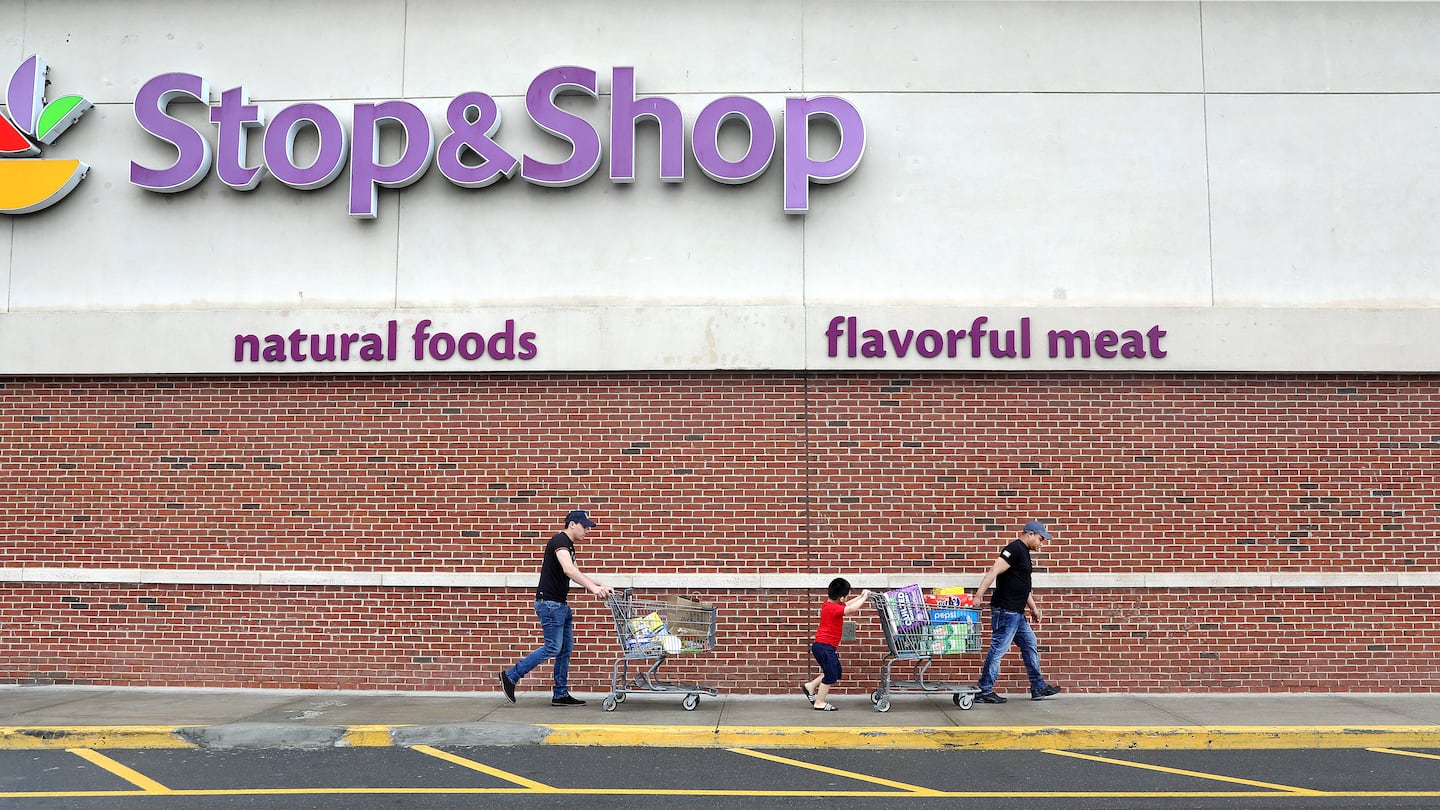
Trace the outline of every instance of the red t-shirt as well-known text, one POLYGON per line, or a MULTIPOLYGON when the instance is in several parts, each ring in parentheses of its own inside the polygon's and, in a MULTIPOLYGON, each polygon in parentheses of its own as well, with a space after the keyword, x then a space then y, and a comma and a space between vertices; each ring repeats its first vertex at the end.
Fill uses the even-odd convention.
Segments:
POLYGON ((844 604, 832 601, 828 600, 822 604, 820 622, 814 638, 815 642, 822 643, 838 647, 841 640, 843 628, 844 604))

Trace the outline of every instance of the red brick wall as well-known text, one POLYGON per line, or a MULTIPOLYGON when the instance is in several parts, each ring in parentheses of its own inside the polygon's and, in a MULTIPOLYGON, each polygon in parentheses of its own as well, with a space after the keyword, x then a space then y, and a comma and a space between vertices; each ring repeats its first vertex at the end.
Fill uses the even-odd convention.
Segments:
MULTIPOLYGON (((1 378, 0 566, 535 572, 539 546, 571 506, 592 508, 603 525, 580 550, 581 566, 592 572, 841 574, 863 587, 868 574, 944 574, 971 588, 1022 519, 1045 518, 1060 538, 1038 560, 1042 573, 1436 572, 1440 557, 1430 527, 1437 524, 1438 377, 1052 374, 1018 375, 698 374, 70 379, 1 378)), ((0 616, 6 627, 0 682, 490 690, 494 672, 536 644, 539 634, 522 590, 8 584, 0 616)), ((1435 588, 1041 592, 1051 617, 1039 627, 1047 675, 1059 683, 1091 691, 1437 689, 1435 588)), ((675 669, 728 691, 787 691, 807 671, 814 593, 709 591, 722 605, 721 650, 675 669)), ((575 689, 598 690, 619 644, 598 601, 581 598, 575 689)), ((869 620, 843 654, 855 692, 874 679, 881 646, 869 620)), ((965 684, 974 680, 978 654, 936 665, 965 684)), ((1001 687, 1020 688, 1018 654, 1010 653, 1001 687)))

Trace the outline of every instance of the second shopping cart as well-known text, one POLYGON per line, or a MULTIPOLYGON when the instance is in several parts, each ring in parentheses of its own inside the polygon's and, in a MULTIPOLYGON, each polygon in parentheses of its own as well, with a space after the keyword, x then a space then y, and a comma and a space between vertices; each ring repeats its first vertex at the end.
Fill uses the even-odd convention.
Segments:
POLYGON ((696 709, 701 695, 718 696, 718 691, 713 687, 660 680, 658 670, 670 657, 713 652, 716 639, 716 607, 681 595, 660 599, 637 598, 631 589, 616 592, 605 600, 612 613, 622 653, 616 661, 612 672, 611 691, 601 704, 604 711, 613 711, 632 692, 683 693, 682 707, 688 711, 696 709), (637 668, 632 676, 631 665, 637 668))

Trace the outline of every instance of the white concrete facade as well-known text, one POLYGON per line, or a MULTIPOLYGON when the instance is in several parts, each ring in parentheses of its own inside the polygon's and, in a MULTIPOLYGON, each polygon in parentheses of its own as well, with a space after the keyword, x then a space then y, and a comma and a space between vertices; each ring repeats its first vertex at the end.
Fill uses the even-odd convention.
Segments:
MULTIPOLYGON (((425 571, 281 569, 277 570, 38 567, 0 567, 0 582, 43 584, 62 583, 114 583, 144 585, 384 587, 389 588, 534 588, 535 572, 483 573, 450 573, 425 571)), ((1261 590, 1276 588, 1440 588, 1440 572, 1393 573, 1255 572, 1209 573, 1171 573, 1072 574, 1050 573, 1035 582, 1036 590, 1241 588, 1261 590)), ((603 580, 612 587, 646 589, 675 588, 723 588, 739 590, 823 590, 832 578, 832 574, 750 573, 711 574, 689 573, 683 575, 606 572, 603 580)), ((924 588, 954 587, 957 578, 952 574, 867 574, 865 581, 873 587, 901 588, 915 583, 924 588)))
MULTIPOLYGON (((138 0, 0 0, 0 79, 32 53, 50 62, 51 96, 81 93, 96 106, 44 154, 87 161, 91 172, 67 198, 39 213, 0 217, 0 374, 75 374, 774 369, 1234 371, 1440 371, 1440 350, 1423 337, 1440 325, 1440 231, 1431 224, 1440 205, 1440 3, 990 2, 759 0, 516 3, 433 0, 179 5, 138 0), (476 89, 493 96, 503 116, 493 140, 513 154, 560 162, 568 148, 528 119, 523 96, 538 73, 565 64, 596 71, 600 98, 568 97, 562 105, 598 130, 606 155, 597 174, 569 188, 543 188, 514 177, 478 190, 454 186, 433 167, 408 188, 380 190, 373 221, 347 215, 347 171, 322 190, 296 191, 267 176, 254 191, 234 191, 210 173, 192 190, 160 195, 130 183, 131 162, 162 169, 176 152, 136 124, 135 95, 151 77, 178 71, 206 77, 212 102, 239 85, 269 118, 296 102, 319 102, 347 123, 355 104, 402 99, 422 108, 440 140, 451 98, 476 89), (734 94, 759 101, 779 126, 786 97, 836 96, 851 103, 865 121, 866 151, 855 173, 831 185, 811 184, 809 213, 785 214, 780 147, 765 174, 742 186, 712 182, 687 154, 684 182, 662 183, 656 126, 638 126, 636 182, 615 184, 608 177, 612 68, 634 67, 637 95, 673 99, 690 128, 707 103, 734 94), (394 360, 237 362, 236 335, 386 334, 395 321, 394 360), (423 321, 454 336, 533 332, 533 359, 413 358, 414 330, 423 321), (981 315, 992 332, 1030 321, 1031 356, 916 351, 924 331, 971 330, 981 315), (1050 330, 1146 334, 1144 357, 1049 356, 1050 330), (847 338, 826 335, 837 316, 875 333, 886 355, 849 357, 847 338)), ((186 102, 171 110, 216 142, 203 105, 186 102)), ((832 130, 814 125, 814 159, 836 150, 832 130)), ((722 131, 722 153, 743 152, 746 136, 732 124, 722 131)), ((385 134, 382 159, 399 155, 400 137, 385 134)), ((314 139, 301 136, 297 152, 314 156, 314 139)), ((252 135, 247 161, 260 160, 259 137, 252 135)))

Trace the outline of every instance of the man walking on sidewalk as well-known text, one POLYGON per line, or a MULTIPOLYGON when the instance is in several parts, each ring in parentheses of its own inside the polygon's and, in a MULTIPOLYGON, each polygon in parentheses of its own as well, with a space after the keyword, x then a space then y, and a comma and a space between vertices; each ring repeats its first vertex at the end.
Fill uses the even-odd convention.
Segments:
POLYGON ((1053 539, 1043 524, 1036 519, 1026 523, 1019 538, 1006 546, 982 580, 975 595, 975 605, 981 605, 983 596, 994 582, 995 590, 990 604, 992 637, 977 686, 979 691, 974 700, 984 703, 1001 704, 1007 700, 993 691, 999 672, 1000 661, 1013 642, 1019 647, 1029 680, 1032 700, 1039 700, 1059 693, 1061 688, 1047 684, 1041 673, 1036 637, 1025 615, 1027 608, 1037 624, 1042 615, 1032 596, 1032 571, 1031 552, 1039 550, 1043 542, 1053 539))
POLYGON ((567 602, 571 581, 578 583, 597 596, 604 597, 611 595, 613 589, 585 575, 574 562, 575 542, 585 538, 589 530, 597 525, 584 510, 576 510, 568 513, 565 519, 565 529, 550 539, 545 548, 534 607, 542 628, 544 643, 513 667, 498 674, 504 693, 510 702, 515 703, 515 687, 524 676, 547 659, 554 658, 552 706, 583 706, 587 702, 570 696, 568 686, 568 674, 573 645, 573 612, 567 602))

